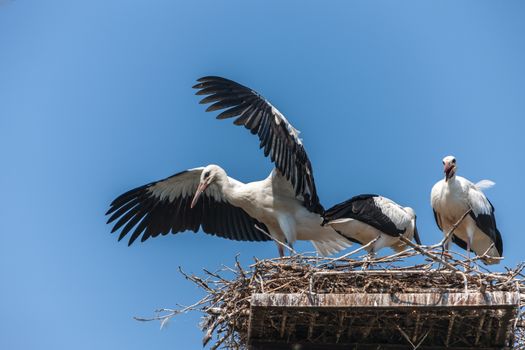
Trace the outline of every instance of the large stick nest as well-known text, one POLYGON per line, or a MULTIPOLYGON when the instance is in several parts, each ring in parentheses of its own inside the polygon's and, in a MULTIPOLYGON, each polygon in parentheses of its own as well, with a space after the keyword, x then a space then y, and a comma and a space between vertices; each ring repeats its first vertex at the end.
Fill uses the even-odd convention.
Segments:
MULTIPOLYGON (((503 273, 492 273, 480 263, 481 257, 476 257, 467 261, 465 255, 455 252, 445 261, 440 257, 441 251, 435 247, 413 246, 403 252, 378 258, 364 257, 350 258, 351 253, 341 258, 323 258, 307 254, 274 259, 258 260, 244 269, 237 260, 234 268, 224 267, 217 272, 205 271, 202 277, 186 274, 181 270, 185 277, 203 289, 207 296, 190 306, 178 309, 159 309, 156 317, 142 320, 160 320, 163 324, 177 314, 191 310, 197 310, 205 314, 201 326, 204 333, 203 344, 212 343, 211 348, 245 349, 248 345, 251 299, 255 293, 297 293, 307 295, 326 293, 330 294, 369 293, 470 292, 490 292, 503 291, 525 293, 525 285, 522 264, 503 273)), ((471 310, 462 314, 452 311, 442 315, 423 313, 418 315, 408 312, 342 312, 308 314, 297 312, 283 316, 282 312, 268 316, 261 334, 268 339, 278 338, 282 341, 333 342, 345 341, 357 343, 372 333, 374 342, 401 343, 416 349, 419 345, 466 346, 470 343, 482 346, 484 339, 488 342, 496 336, 497 326, 503 326, 497 310, 478 312, 471 310), (345 335, 350 327, 353 333, 345 335), (384 331, 390 327, 393 332, 384 331)), ((513 332, 507 339, 507 345, 517 349, 525 349, 525 338, 522 299, 520 299, 518 318, 511 320, 513 332)))

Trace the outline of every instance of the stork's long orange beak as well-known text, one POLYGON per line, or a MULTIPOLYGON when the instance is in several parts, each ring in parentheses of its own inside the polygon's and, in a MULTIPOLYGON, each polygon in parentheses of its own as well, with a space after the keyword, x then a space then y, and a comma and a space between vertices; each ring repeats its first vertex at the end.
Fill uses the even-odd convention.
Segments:
POLYGON ((204 182, 201 182, 198 187, 196 192, 190 205, 190 208, 193 209, 202 193, 205 191, 208 185, 204 182))
POLYGON ((444 165, 445 180, 446 178, 446 180, 450 179, 453 173, 453 172, 455 165, 449 162, 444 165))

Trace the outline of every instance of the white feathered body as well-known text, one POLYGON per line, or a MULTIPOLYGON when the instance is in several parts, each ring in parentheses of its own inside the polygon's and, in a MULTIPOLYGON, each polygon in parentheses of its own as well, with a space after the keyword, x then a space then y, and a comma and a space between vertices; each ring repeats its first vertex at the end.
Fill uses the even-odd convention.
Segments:
MULTIPOLYGON (((338 219, 327 221, 329 225, 346 236, 351 237, 356 240, 365 245, 377 238, 378 240, 372 245, 366 248, 367 251, 374 253, 385 247, 389 247, 398 252, 406 249, 405 244, 400 241, 399 237, 388 234, 358 218, 343 217, 338 219)), ((375 205, 368 210, 371 215, 373 210, 380 212, 388 218, 398 231, 404 231, 403 236, 410 240, 414 239, 414 234, 416 225, 415 221, 416 219, 414 211, 410 208, 405 208, 391 200, 382 196, 376 196, 372 198, 375 205)))
MULTIPOLYGON (((444 234, 448 233, 452 229, 453 225, 459 221, 463 214, 471 208, 474 215, 492 215, 492 207, 488 200, 480 189, 489 187, 494 184, 485 179, 480 184, 479 188, 468 180, 460 176, 454 176, 447 181, 441 180, 434 185, 431 192, 431 204, 436 214, 436 219, 444 234)), ((475 220, 471 215, 467 215, 453 233, 463 241, 467 242, 470 238, 471 248, 476 254, 481 255, 485 253, 490 256, 498 257, 500 256, 495 246, 490 248, 493 242, 489 236, 478 227, 475 220)), ((495 261, 487 258, 486 263, 495 263, 495 261)))
POLYGON ((287 180, 274 169, 270 175, 264 180, 244 184, 228 176, 229 184, 223 191, 224 195, 230 203, 243 209, 250 215, 266 225, 271 235, 280 241, 292 244, 298 240, 309 240, 321 255, 330 255, 349 247, 352 243, 336 232, 333 228, 321 226, 322 220, 321 216, 306 209, 295 193, 289 181, 287 180))

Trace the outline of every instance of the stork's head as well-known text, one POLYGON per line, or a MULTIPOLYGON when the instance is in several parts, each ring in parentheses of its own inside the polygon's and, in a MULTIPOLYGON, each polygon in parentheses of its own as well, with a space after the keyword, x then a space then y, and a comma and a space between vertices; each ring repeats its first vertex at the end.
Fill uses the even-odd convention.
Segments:
POLYGON ((447 181, 453 177, 455 176, 457 167, 456 162, 456 158, 453 156, 446 156, 443 160, 444 171, 445 175, 445 181, 447 181))
POLYGON ((225 171, 220 167, 216 165, 207 165, 202 171, 200 177, 200 181, 196 192, 191 203, 191 209, 195 206, 200 196, 210 185, 214 183, 221 182, 227 177, 225 171))

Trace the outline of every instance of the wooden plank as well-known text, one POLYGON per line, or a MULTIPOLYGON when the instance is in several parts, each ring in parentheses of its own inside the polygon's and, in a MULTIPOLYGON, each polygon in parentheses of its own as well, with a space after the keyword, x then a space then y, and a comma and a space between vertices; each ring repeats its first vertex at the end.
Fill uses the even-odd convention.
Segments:
MULTIPOLYGON (((413 346, 409 345, 385 344, 362 344, 356 343, 334 344, 328 344, 288 343, 266 342, 254 342, 248 346, 250 350, 294 350, 298 349, 303 350, 379 350, 413 350, 413 346)), ((476 350, 511 350, 507 347, 475 347, 476 350)), ((420 346, 417 350, 436 350, 443 349, 443 346, 420 346)), ((458 350, 472 350, 472 347, 455 347, 449 349, 458 350)))
POLYGON ((514 292, 498 292, 441 293, 398 293, 394 294, 374 293, 328 294, 319 294, 313 295, 294 293, 296 294, 275 294, 257 293, 252 295, 251 304, 252 309, 267 308, 287 308, 312 310, 317 309, 371 309, 375 310, 382 309, 444 309, 448 310, 465 309, 515 309, 519 303, 519 294, 514 292))

